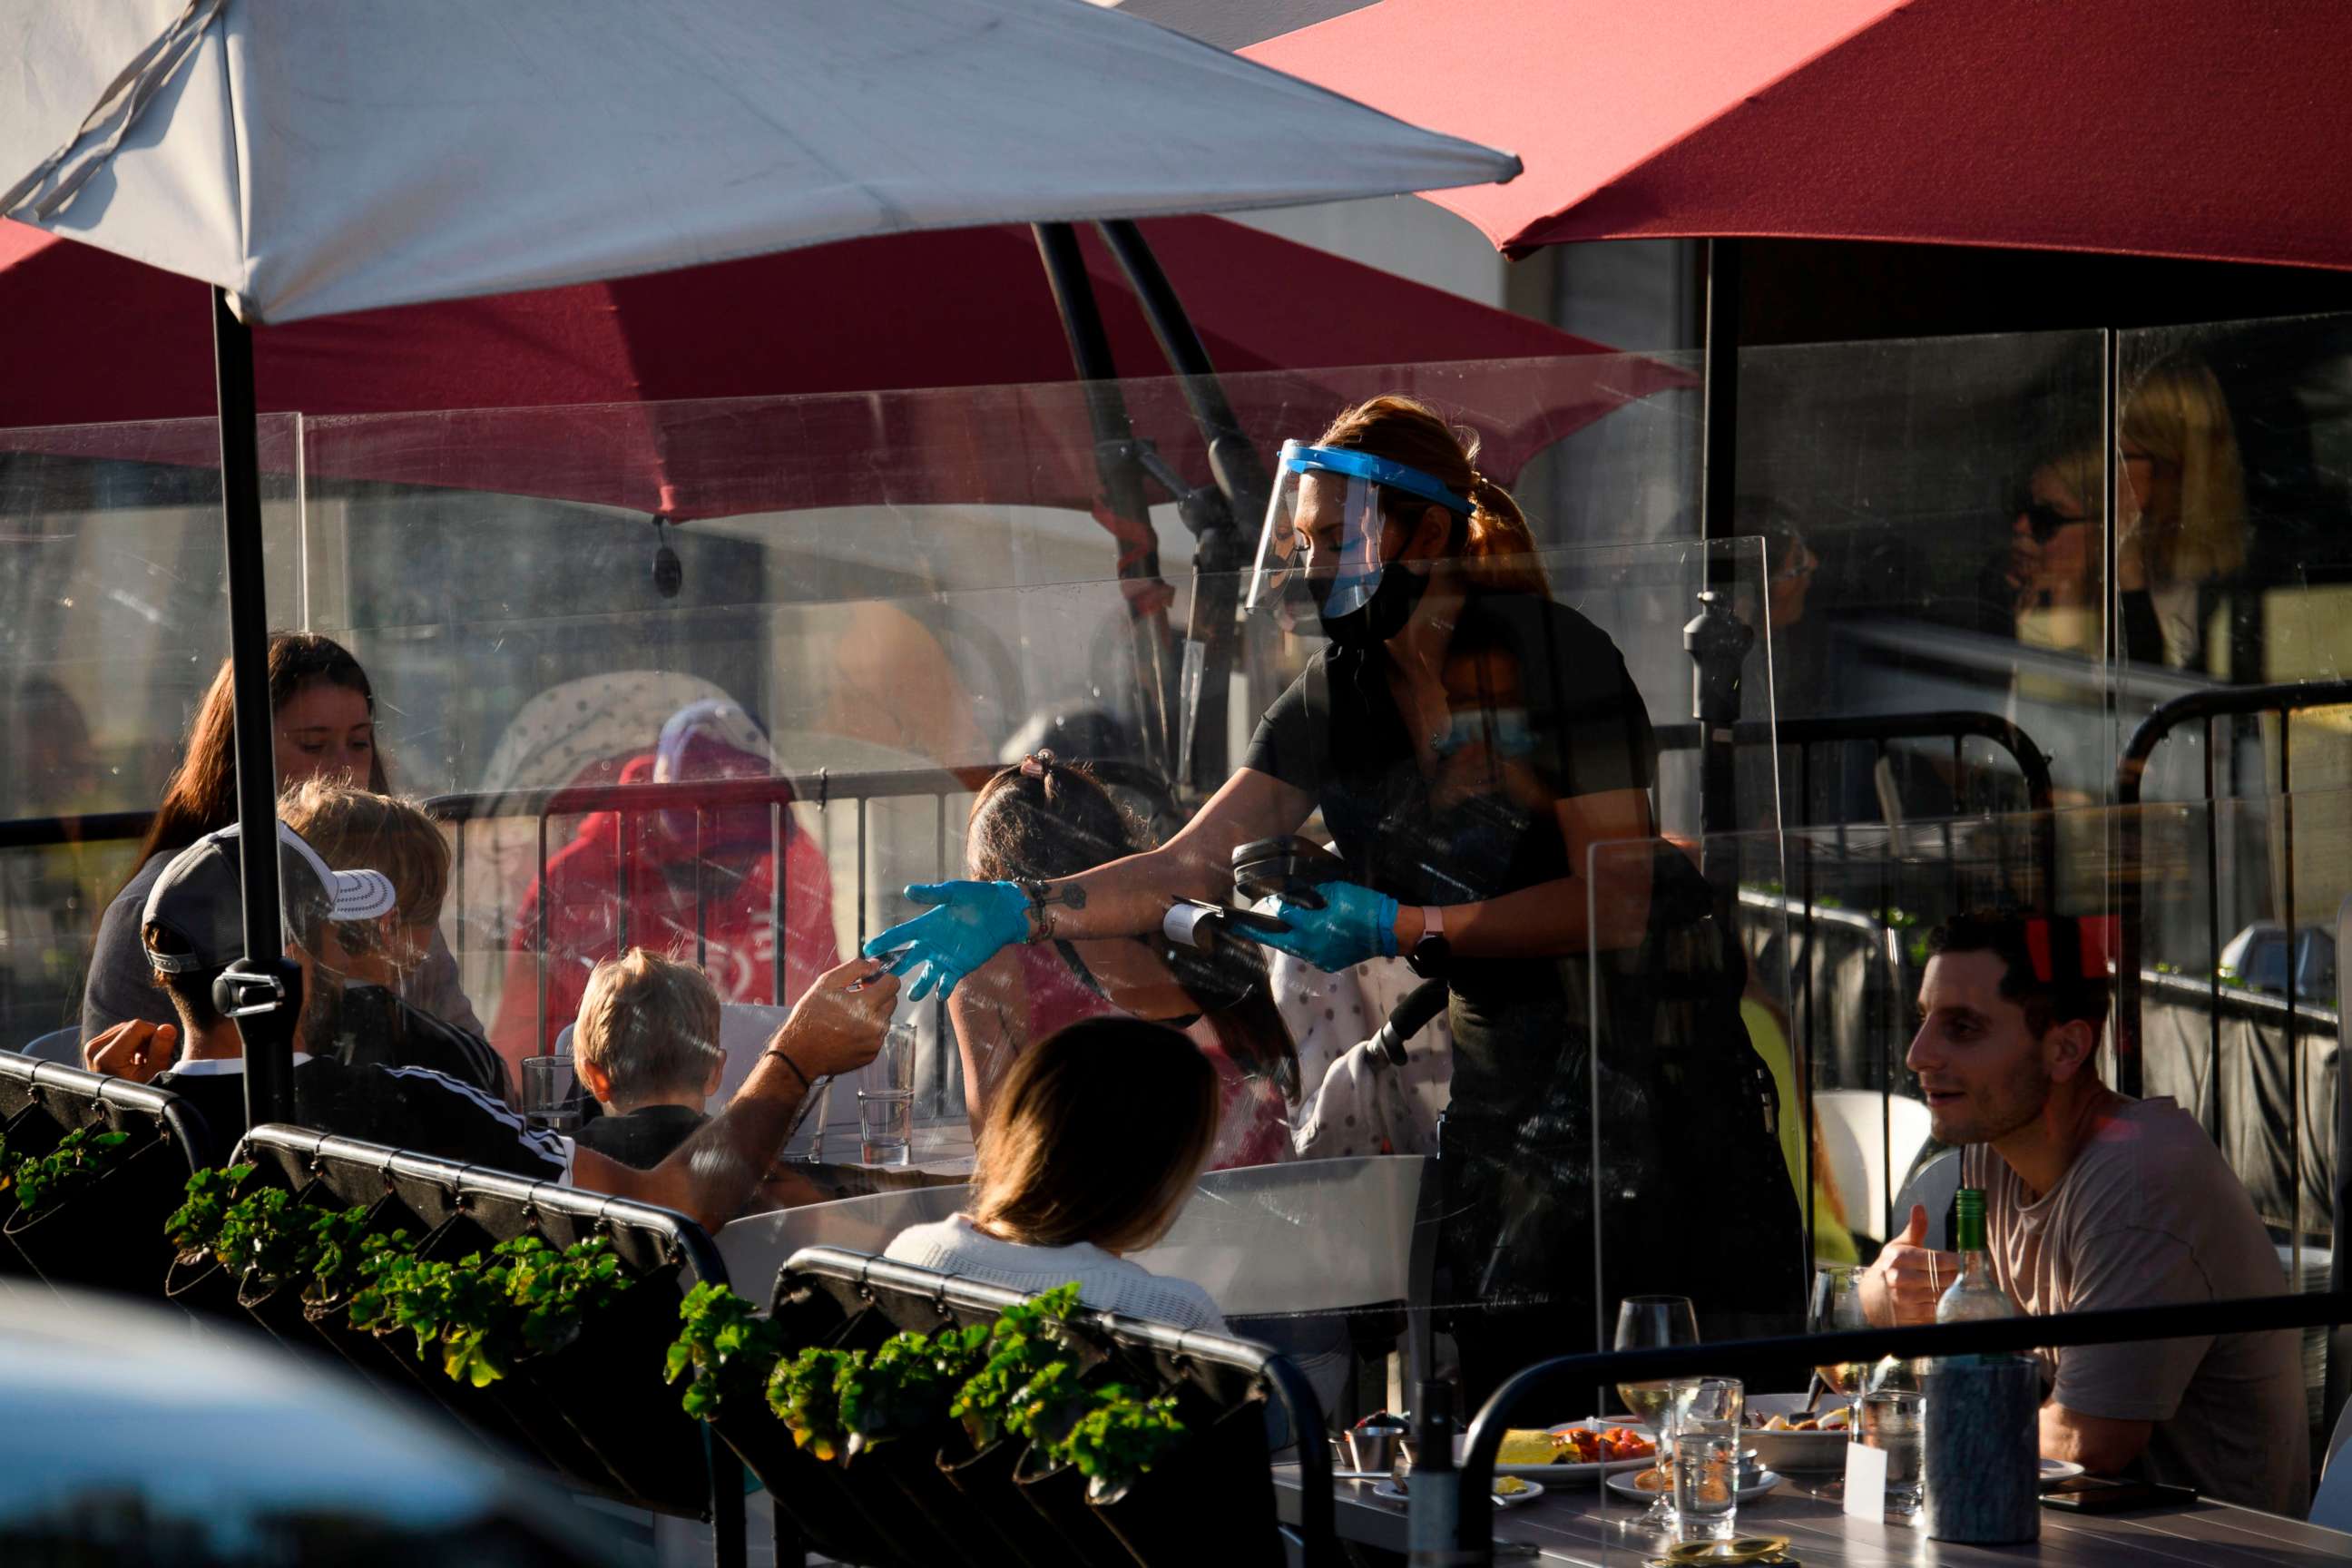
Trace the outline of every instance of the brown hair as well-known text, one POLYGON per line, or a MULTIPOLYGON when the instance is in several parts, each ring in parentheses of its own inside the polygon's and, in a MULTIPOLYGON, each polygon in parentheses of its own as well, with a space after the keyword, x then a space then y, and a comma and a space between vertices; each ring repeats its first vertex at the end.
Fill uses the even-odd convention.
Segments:
MULTIPOLYGON (((279 815, 333 869, 377 869, 392 881, 396 898, 395 912, 400 925, 413 927, 437 922, 449 885, 450 850, 438 827, 418 801, 369 791, 334 779, 314 777, 290 788, 280 797, 279 815)), ((378 936, 373 923, 351 922, 338 927, 337 935, 345 947, 364 952, 375 947, 378 936)))
POLYGON ((609 1079, 616 1098, 631 1098, 686 1087, 698 1092, 721 1057, 719 998, 710 980, 698 966, 634 946, 624 954, 598 963, 584 991, 573 1035, 574 1061, 593 1065, 609 1079))
MULTIPOLYGON (((236 804, 232 664, 225 659, 191 721, 183 759, 167 782, 164 795, 132 865, 134 871, 155 855, 182 848, 236 820, 236 804)), ((350 652, 330 638, 311 633, 282 632, 272 636, 268 657, 268 686, 273 717, 305 688, 319 681, 355 690, 366 699, 373 715, 373 695, 364 671, 350 652)), ((368 787, 380 795, 389 791, 380 750, 372 762, 368 787)))
MULTIPOLYGON (((967 874, 981 880, 1050 880, 1066 878, 1154 847, 1147 826, 1117 800, 1083 763, 1063 763, 1042 750, 1019 765, 1002 770, 979 791, 967 823, 967 874)), ((1272 1078, 1294 1104, 1301 1088, 1296 1045, 1264 984, 1263 967, 1243 952, 1221 963, 1178 948, 1161 954, 1232 1059, 1248 1074, 1272 1078)), ((1065 961, 1084 971, 1073 949, 1059 943, 1065 961)))
POLYGON ((1021 1054, 998 1087, 980 1142, 969 1215, 982 1229, 1011 1241, 1046 1247, 1090 1242, 1115 1253, 1139 1249, 1163 1235, 1208 1157, 1216 1131, 1220 1095, 1214 1070, 1190 1038, 1164 1026, 1126 1017, 1097 1017, 1062 1029, 1021 1054))
MULTIPOLYGON (((1380 395, 1341 412, 1318 438, 1316 445, 1363 451, 1418 468, 1472 501, 1475 510, 1467 520, 1458 520, 1447 543, 1447 558, 1464 563, 1471 584, 1488 591, 1549 594, 1528 522, 1510 492, 1475 469, 1480 439, 1474 431, 1457 430, 1429 405, 1402 394, 1380 395)), ((1395 521, 1405 521, 1428 503, 1406 492, 1383 490, 1383 507, 1395 521)))

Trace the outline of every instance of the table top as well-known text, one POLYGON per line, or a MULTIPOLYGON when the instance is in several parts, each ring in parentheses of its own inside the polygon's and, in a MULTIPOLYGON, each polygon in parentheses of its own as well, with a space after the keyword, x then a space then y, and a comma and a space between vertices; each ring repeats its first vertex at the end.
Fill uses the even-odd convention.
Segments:
MULTIPOLYGON (((2040 1542, 2022 1546, 1979 1547, 1936 1542, 1915 1521, 1847 1519, 1837 1503, 1812 1495, 1817 1480, 1790 1479, 1769 1497, 1738 1506, 1739 1533, 1791 1537, 1790 1553, 1809 1568, 1876 1568, 1897 1564, 1951 1564, 1972 1568, 2024 1563, 2082 1564, 2151 1560, 2182 1568, 2256 1568, 2267 1564, 2312 1568, 2317 1561, 2352 1558, 2352 1534, 2215 1501, 2107 1516, 2073 1516, 2043 1509, 2040 1542)), ((1541 1499, 1495 1513, 1495 1539, 1534 1548, 1537 1560, 1597 1568, 1626 1568, 1660 1555, 1659 1537, 1635 1528, 1643 1507, 1586 1482, 1551 1487, 1541 1499)), ((1405 1507, 1372 1497, 1372 1483, 1336 1482, 1338 1530, 1340 1537, 1399 1552, 1407 1545, 1405 1507)), ((1296 1467, 1276 1468, 1284 1520, 1296 1522, 1297 1483, 1296 1467)))

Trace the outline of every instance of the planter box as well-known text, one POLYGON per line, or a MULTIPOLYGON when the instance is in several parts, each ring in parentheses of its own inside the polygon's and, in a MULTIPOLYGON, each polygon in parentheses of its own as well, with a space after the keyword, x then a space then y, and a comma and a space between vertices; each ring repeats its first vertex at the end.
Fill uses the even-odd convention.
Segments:
POLYGON ((843 1481, 840 1468, 816 1459, 796 1448, 787 1430, 761 1403, 746 1410, 723 1412, 711 1426, 767 1489, 776 1510, 789 1520, 807 1548, 826 1557, 848 1563, 896 1565, 911 1561, 901 1554, 884 1521, 871 1517, 843 1481))
POLYGON ((969 1517, 983 1520, 988 1534, 985 1539, 1003 1548, 1000 1561, 1033 1568, 1059 1568, 1071 1559, 1071 1548, 1058 1528, 1030 1503, 1013 1484, 1013 1471, 1027 1448, 1024 1441, 1007 1438, 960 1458, 944 1449, 933 1460, 941 1477, 960 1496, 969 1517))
POLYGON ((1061 1537, 1066 1552, 1064 1561, 1092 1568, 1134 1568, 1135 1559, 1119 1538, 1109 1531, 1098 1511, 1086 1500, 1087 1479, 1070 1464, 1048 1464, 1034 1447, 1024 1448, 1012 1473, 1014 1491, 1061 1537))
POLYGON ((537 1415, 530 1426, 560 1420, 625 1494, 663 1511, 705 1518, 709 1510, 711 1488, 701 1430, 680 1406, 680 1391, 662 1381, 663 1352, 677 1332, 679 1294, 675 1268, 642 1277, 561 1349, 520 1362, 507 1383, 517 1385, 505 1398, 510 1414, 537 1415))
POLYGON ((38 1211, 14 1210, 0 1229, 29 1267, 50 1284, 106 1290, 158 1301, 173 1254, 164 1237, 164 1220, 182 1202, 188 1173, 185 1152, 163 1138, 152 1138, 38 1211))
POLYGON ((1205 1429, 1196 1426, 1179 1448, 1135 1481, 1118 1500, 1088 1503, 1097 1517, 1145 1568, 1172 1568, 1212 1562, 1224 1568, 1280 1568, 1285 1560, 1272 1485, 1264 1407, 1254 1401, 1230 1408, 1205 1429))

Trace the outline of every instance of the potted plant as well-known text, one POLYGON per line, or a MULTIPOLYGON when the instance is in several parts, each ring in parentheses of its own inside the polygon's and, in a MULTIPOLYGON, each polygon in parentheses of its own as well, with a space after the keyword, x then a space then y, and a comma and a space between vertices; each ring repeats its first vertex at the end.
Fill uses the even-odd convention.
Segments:
POLYGON ((672 1511, 702 1512, 708 1509, 712 1484, 707 1448, 695 1426, 667 1390, 656 1353, 669 1341, 679 1302, 675 1265, 633 1278, 602 1236, 559 1249, 528 1236, 494 1249, 506 1267, 507 1368, 515 1383, 502 1397, 519 1416, 535 1409, 557 1414, 581 1447, 598 1460, 624 1492, 672 1511))
POLYGON ((1093 1403, 1057 1447, 1086 1481, 1087 1506, 1139 1563, 1156 1568, 1213 1561, 1226 1564, 1281 1562, 1261 1401, 1253 1396, 1223 1406, 1192 1384, 1150 1396, 1114 1384, 1095 1391, 1093 1403), (1200 1507, 1202 1496, 1220 1500, 1214 1510, 1200 1507))
POLYGON ((886 1509, 893 1520, 919 1521, 928 1539, 918 1542, 901 1531, 901 1548, 930 1562, 970 1563, 983 1568, 1024 1557, 1019 1543, 1001 1539, 992 1511, 977 1506, 951 1483, 940 1466, 971 1457, 971 1446, 962 1425, 948 1414, 958 1394, 987 1361, 992 1325, 945 1326, 931 1333, 897 1332, 872 1352, 845 1363, 838 1382, 840 1422, 849 1439, 842 1462, 856 1470, 856 1489, 871 1507, 886 1509))
MULTIPOLYGON (((186 1168, 176 1148, 163 1138, 94 1125, 69 1129, 43 1152, 19 1156, 14 1148, 2 1178, 16 1203, 1 1230, 35 1271, 49 1281, 153 1296, 167 1263, 155 1223, 183 1183, 186 1168), (117 1237, 115 1246, 89 1247, 92 1235, 117 1237)), ((13 1146, 23 1130, 12 1127, 13 1146)))
POLYGON ((257 1167, 250 1163, 198 1170, 188 1177, 184 1186, 184 1201, 165 1221, 165 1235, 173 1254, 164 1279, 164 1294, 185 1308, 219 1316, 236 1316, 236 1279, 226 1268, 215 1247, 228 1210, 257 1167))
POLYGON ((362 1261, 366 1282, 352 1295, 346 1320, 352 1327, 376 1335, 415 1376, 420 1389, 485 1438, 524 1455, 535 1455, 600 1489, 612 1485, 604 1469, 559 1421, 516 1417, 488 1386, 503 1370, 499 1347, 485 1347, 505 1284, 505 1269, 491 1254, 473 1246, 451 1258, 457 1248, 481 1238, 479 1228, 462 1219, 442 1225, 413 1254, 384 1250, 362 1261))

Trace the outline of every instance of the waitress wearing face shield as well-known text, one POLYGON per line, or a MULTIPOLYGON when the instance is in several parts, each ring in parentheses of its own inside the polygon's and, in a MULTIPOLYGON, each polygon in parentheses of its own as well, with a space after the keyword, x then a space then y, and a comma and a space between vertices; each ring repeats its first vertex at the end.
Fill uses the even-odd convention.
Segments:
POLYGON ((1648 865, 1610 877, 1597 910, 1585 872, 1591 845, 1650 836, 1654 743, 1647 714, 1617 648, 1598 626, 1548 597, 1526 522, 1507 491, 1475 470, 1475 450, 1423 404, 1386 395, 1346 411, 1312 444, 1285 443, 1249 597, 1253 610, 1276 595, 1318 616, 1329 641, 1262 718, 1243 765, 1163 846, 1055 882, 949 882, 908 889, 929 911, 876 936, 866 950, 917 975, 910 995, 957 984, 1005 943, 1151 933, 1177 900, 1227 898, 1236 847, 1294 833, 1319 808, 1348 879, 1320 885, 1321 907, 1276 900, 1286 931, 1249 936, 1332 972, 1401 952, 1447 979, 1455 1068, 1440 1142, 1450 1216, 1441 1248, 1452 1302, 1486 1302, 1486 1321, 1462 1337, 1472 1398, 1527 1361, 1592 1342, 1594 1313, 1589 936, 1597 919, 1603 949, 1639 949, 1651 921, 1648 865))

